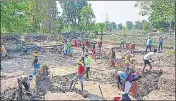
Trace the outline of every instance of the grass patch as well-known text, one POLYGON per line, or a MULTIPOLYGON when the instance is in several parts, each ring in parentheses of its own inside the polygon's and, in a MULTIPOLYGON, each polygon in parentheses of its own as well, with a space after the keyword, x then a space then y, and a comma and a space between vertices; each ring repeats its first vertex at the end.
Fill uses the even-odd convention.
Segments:
POLYGON ((164 53, 164 55, 168 57, 175 56, 176 54, 176 49, 172 50, 171 50, 164 53))

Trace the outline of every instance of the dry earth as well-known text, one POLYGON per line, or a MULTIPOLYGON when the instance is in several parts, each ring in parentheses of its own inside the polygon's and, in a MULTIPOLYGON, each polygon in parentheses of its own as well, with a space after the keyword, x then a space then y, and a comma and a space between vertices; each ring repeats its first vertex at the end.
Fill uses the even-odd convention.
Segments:
MULTIPOLYGON (((51 77, 52 86, 46 93, 42 98, 34 97, 29 98, 26 96, 24 96, 24 99, 34 99, 57 100, 102 100, 104 99, 109 100, 113 100, 114 97, 121 96, 121 91, 118 90, 115 79, 115 74, 117 70, 121 70, 124 68, 116 67, 109 67, 106 60, 101 61, 99 60, 93 63, 92 67, 90 71, 90 81, 84 81, 84 92, 88 92, 88 97, 84 98, 80 93, 80 83, 75 85, 75 89, 69 90, 70 82, 74 76, 77 70, 76 61, 81 58, 80 48, 74 48, 73 57, 69 57, 63 58, 62 54, 55 53, 55 54, 48 52, 44 53, 39 56, 39 60, 40 64, 49 63, 49 69, 51 77), (102 98, 98 85, 100 84, 103 94, 102 98)), ((130 96, 133 100, 137 99, 146 100, 151 100, 175 99, 175 69, 174 64, 171 64, 176 60, 170 60, 172 63, 165 61, 169 59, 162 53, 158 53, 158 57, 162 58, 161 60, 153 63, 153 72, 143 74, 143 78, 138 82, 139 87, 138 92, 138 96, 134 97, 130 96), (159 71, 162 70, 162 72, 159 71)), ((19 55, 19 53, 14 53, 9 55, 14 58, 1 61, 2 70, 1 73, 1 98, 4 99, 11 98, 13 93, 17 88, 17 77, 22 74, 26 74, 31 73, 33 69, 32 66, 32 62, 33 58, 32 55, 27 55, 25 59, 24 57, 19 55)), ((138 63, 135 67, 139 70, 141 70, 143 66, 143 62, 142 60, 143 54, 138 53, 134 56, 138 63)), ((111 50, 109 49, 115 46, 111 43, 107 43, 103 45, 105 51, 111 50)), ((35 84, 33 79, 31 86, 33 92, 35 93, 35 84)), ((118 55, 122 52, 117 52, 118 55)), ((163 51, 169 51, 165 49, 164 49, 163 51)), ((39 95, 41 94, 36 93, 39 95)))

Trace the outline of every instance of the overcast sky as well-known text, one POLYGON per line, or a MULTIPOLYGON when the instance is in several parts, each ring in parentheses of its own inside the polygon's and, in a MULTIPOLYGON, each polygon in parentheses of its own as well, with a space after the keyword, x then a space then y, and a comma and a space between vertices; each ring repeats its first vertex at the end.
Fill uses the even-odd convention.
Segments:
MULTIPOLYGON (((147 19, 147 17, 143 17, 140 15, 138 13, 140 9, 139 8, 135 8, 134 5, 136 1, 88 1, 88 3, 91 3, 92 7, 93 10, 96 17, 96 22, 104 22, 106 19, 107 18, 106 15, 108 15, 108 17, 109 21, 114 22, 117 24, 122 23, 124 25, 125 25, 126 21, 131 21, 136 22, 134 21, 140 20, 147 19)), ((57 1, 59 11, 61 11, 61 8, 59 3, 57 1)))

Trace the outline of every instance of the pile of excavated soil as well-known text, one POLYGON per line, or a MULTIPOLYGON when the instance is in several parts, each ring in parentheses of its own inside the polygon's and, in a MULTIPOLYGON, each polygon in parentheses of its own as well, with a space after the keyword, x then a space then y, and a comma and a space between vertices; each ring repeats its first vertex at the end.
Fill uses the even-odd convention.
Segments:
POLYGON ((158 90, 163 93, 173 96, 175 96, 175 74, 172 75, 164 74, 162 75, 161 75, 158 83, 158 87, 159 89, 158 90))
POLYGON ((141 77, 140 82, 137 82, 138 86, 138 94, 137 94, 140 98, 145 96, 149 94, 150 92, 154 90, 159 89, 158 87, 158 83, 159 79, 162 74, 162 71, 155 71, 157 72, 154 71, 152 72, 148 72, 141 74, 142 78, 141 77))
POLYGON ((24 40, 28 42, 41 42, 46 40, 47 39, 47 35, 44 35, 40 34, 42 35, 38 35, 34 34, 36 35, 32 34, 31 35, 29 34, 24 36, 24 40))
POLYGON ((165 101, 169 100, 173 100, 174 101, 175 100, 175 96, 173 96, 169 95, 157 90, 152 90, 154 91, 150 92, 147 96, 143 97, 143 100, 165 100, 165 101))
POLYGON ((36 88, 38 92, 40 92, 44 93, 51 88, 52 83, 50 78, 48 68, 49 70, 48 66, 44 65, 43 66, 38 69, 40 70, 37 70, 36 79, 36 88))

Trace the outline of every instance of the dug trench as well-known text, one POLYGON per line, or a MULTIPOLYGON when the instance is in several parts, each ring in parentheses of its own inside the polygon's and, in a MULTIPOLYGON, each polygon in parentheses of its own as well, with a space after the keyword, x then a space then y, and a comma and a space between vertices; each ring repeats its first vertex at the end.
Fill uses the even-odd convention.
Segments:
MULTIPOLYGON (((141 75, 142 77, 140 81, 138 83, 137 81, 138 87, 138 91, 137 96, 133 97, 139 100, 144 100, 145 98, 143 97, 147 96, 151 93, 150 92, 157 90, 157 91, 162 92, 172 97, 174 97, 175 89, 173 88, 175 84, 173 78, 166 78, 165 74, 162 73, 164 72, 157 70, 154 71, 142 74, 141 75)), ((101 71, 93 70, 93 68, 90 72, 90 80, 88 81, 94 82, 94 84, 98 82, 102 85, 110 84, 113 87, 117 88, 115 77, 115 75, 116 71, 114 70, 109 71, 107 70, 103 72, 104 71, 99 72, 101 71)), ((58 86, 52 87, 56 88, 52 90, 53 94, 55 92, 67 93, 65 92, 75 92, 79 94, 80 94, 80 90, 76 88, 73 90, 69 90, 70 82, 70 81, 74 76, 76 74, 71 74, 63 76, 58 76, 53 78, 54 82, 58 82, 57 83, 58 86)), ((108 100, 113 100, 111 99, 105 99, 108 100)), ((118 96, 118 91, 117 94, 118 96)), ((78 86, 80 86, 79 84, 78 86)))
MULTIPOLYGON (((164 72, 157 70, 155 71, 142 74, 142 76, 141 80, 137 82, 138 84, 138 93, 136 98, 140 100, 145 100, 152 99, 159 100, 163 99, 161 96, 164 96, 165 99, 174 99, 175 97, 175 75, 167 74, 164 72), (151 96, 156 96, 156 94, 160 94, 159 97, 152 98, 154 97, 151 96)), ((103 99, 101 96, 99 89, 96 83, 100 83, 104 97, 104 99, 108 100, 112 100, 114 96, 121 96, 117 87, 115 78, 115 74, 117 70, 121 70, 121 68, 115 67, 109 67, 105 65, 107 63, 103 63, 99 65, 98 65, 90 70, 90 80, 88 81, 84 81, 85 83, 85 91, 89 93, 90 97, 88 95, 89 101, 90 99, 92 100, 103 99), (97 93, 94 92, 99 92, 97 93)), ((35 89, 30 90, 35 94, 42 96, 40 97, 35 96, 29 97, 24 94, 23 99, 26 100, 52 100, 49 98, 53 98, 54 94, 59 94, 58 98, 54 100, 61 100, 60 96, 68 95, 72 95, 72 93, 79 95, 80 95, 80 86, 79 82, 75 85, 75 89, 73 89, 69 90, 71 80, 75 75, 75 73, 71 72, 70 72, 66 75, 60 75, 54 76, 50 78, 52 82, 51 87, 46 91, 45 95, 40 95, 39 93, 35 92, 35 89), (51 92, 50 94, 48 93, 51 92)), ((17 95, 17 88, 12 86, 7 86, 6 88, 2 88, 5 90, 1 90, 1 98, 2 100, 9 99, 16 99, 17 95)), ((1 77, 3 81, 5 80, 9 82, 12 79, 16 77, 8 78, 1 77)), ((87 100, 81 96, 74 100, 87 100)), ((62 68, 66 70, 71 67, 62 68)), ((168 69, 166 66, 162 65, 163 68, 164 67, 168 69)), ((57 67, 59 70, 63 67, 57 67)), ((38 86, 43 86, 42 84, 38 86)), ((13 81, 16 82, 16 79, 13 81)), ((171 63, 173 62, 169 62, 167 63, 171 63)), ((70 98, 66 98, 64 99, 68 99, 70 98)), ((152 66, 156 67, 155 65, 152 66)), ((157 66, 160 67, 162 67, 161 66, 157 66)), ((3 84, 6 85, 6 83, 3 84)))
MULTIPOLYGON (((174 96, 175 89, 171 87, 174 87, 174 80, 167 78, 166 79, 166 75, 164 75, 163 76, 162 71, 152 71, 154 72, 150 72, 141 74, 142 78, 141 78, 140 82, 137 82, 138 86, 138 91, 137 96, 138 100, 145 100, 144 97, 148 95, 151 92, 157 90, 166 94, 169 94, 169 96, 174 96)), ((77 73, 74 73, 70 74, 62 76, 57 76, 51 77, 52 82, 52 86, 49 88, 47 92, 57 93, 61 93, 74 92, 78 94, 81 94, 81 91, 79 87, 79 82, 76 84, 75 89, 73 89, 69 90, 71 80, 75 75, 77 73)), ((116 70, 109 70, 98 72, 100 71, 96 69, 92 69, 90 72, 90 80, 88 80, 94 83, 94 84, 98 82, 102 85, 110 84, 114 87, 117 88, 115 77, 116 70)), ((14 95, 15 92, 17 97, 17 88, 9 88, 5 90, 1 94, 1 99, 12 99, 14 95), (8 97, 6 96, 9 95, 8 97)), ((44 99, 44 97, 40 98, 35 96, 29 97, 24 94, 23 99, 26 100, 38 99, 39 100, 44 99)), ((35 93, 34 89, 33 91, 32 89, 33 93, 35 93)), ((108 100, 112 100, 110 99, 105 99, 108 100)), ((88 89, 85 90, 89 91, 88 89)), ((41 86, 43 85, 38 85, 41 86)), ((119 69, 120 71, 120 68, 119 69)))

